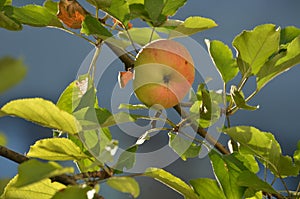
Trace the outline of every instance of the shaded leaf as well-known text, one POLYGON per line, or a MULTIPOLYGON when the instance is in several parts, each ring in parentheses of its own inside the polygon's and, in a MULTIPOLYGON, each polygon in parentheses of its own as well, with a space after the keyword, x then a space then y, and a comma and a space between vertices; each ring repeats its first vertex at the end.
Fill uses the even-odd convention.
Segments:
POLYGON ((235 58, 233 58, 233 55, 231 49, 226 45, 222 42, 217 40, 212 41, 206 40, 206 43, 211 57, 221 76, 224 82, 226 83, 233 79, 238 73, 239 71, 235 58))
POLYGON ((198 197, 191 187, 179 178, 166 171, 162 169, 154 168, 149 168, 145 171, 144 175, 155 179, 155 180, 159 181, 167 186, 181 194, 186 198, 191 199, 198 199, 198 197))
POLYGON ((280 74, 295 66, 300 63, 300 36, 294 39, 287 47, 286 51, 282 51, 280 52, 266 63, 260 70, 257 75, 257 89, 259 90, 264 87, 267 83, 280 74))
POLYGON ((10 179, 6 178, 2 178, 1 180, 0 178, 0 196, 3 194, 5 186, 9 183, 10 179))
POLYGON ((278 193, 273 189, 271 185, 270 185, 266 182, 257 177, 255 174, 249 171, 244 171, 239 175, 237 184, 241 186, 250 188, 255 191, 261 191, 272 194, 279 195, 279 193, 278 193))
POLYGON ((289 43, 293 40, 300 35, 300 29, 293 26, 288 26, 281 30, 280 39, 280 44, 285 44, 289 43))
POLYGON ((185 139, 181 134, 178 134, 176 135, 172 133, 168 133, 169 137, 169 146, 180 156, 182 160, 186 161, 188 157, 189 158, 193 158, 198 156, 200 152, 201 148, 201 145, 198 145, 194 143, 190 140, 185 139))
POLYGON ((131 147, 122 152, 118 159, 117 163, 116 164, 113 168, 114 168, 120 171, 123 171, 124 168, 129 169, 131 169, 133 167, 136 160, 136 158, 135 154, 139 146, 135 145, 131 147))
POLYGON ((273 53, 277 52, 279 48, 279 42, 280 32, 275 25, 271 24, 261 25, 256 27, 251 31, 244 31, 233 40, 233 45, 238 52, 238 64, 240 71, 244 77, 248 77, 253 74, 256 75, 261 68, 273 53))
POLYGON ((230 91, 231 97, 233 101, 236 105, 238 108, 252 111, 256 110, 260 107, 258 106, 252 106, 248 105, 244 97, 241 92, 239 92, 235 86, 232 86, 230 91))
POLYGON ((12 5, 12 0, 0 0, 0 9, 1 11, 3 7, 7 5, 12 5))
POLYGON ((158 32, 154 31, 150 28, 132 28, 127 31, 120 32, 119 34, 120 38, 126 39, 129 40, 128 34, 129 34, 134 42, 142 46, 143 46, 150 42, 150 38, 152 41, 155 40, 160 39, 160 36, 156 33, 158 32))
POLYGON ((16 179, 17 181, 18 176, 15 176, 8 184, 5 189, 3 194, 2 194, 1 198, 10 199, 51 199, 54 194, 58 191, 62 189, 66 188, 66 186, 62 184, 55 182, 51 182, 51 180, 49 179, 45 179, 36 183, 27 186, 21 187, 15 187, 16 179))
POLYGON ((205 30, 216 27, 218 25, 211 19, 198 16, 193 16, 188 18, 183 22, 183 23, 179 25, 170 33, 169 37, 175 37, 188 36, 202 31, 205 30))
POLYGON ((226 133, 236 141, 240 143, 240 152, 243 153, 254 155, 271 170, 271 172, 277 176, 283 177, 288 176, 297 176, 299 173, 299 168, 295 166, 290 156, 283 156, 281 152, 281 148, 279 144, 275 139, 273 134, 265 132, 260 131, 260 130, 253 127, 247 126, 237 126, 223 130, 226 133))
POLYGON ((212 163, 213 169, 216 176, 222 187, 224 193, 227 198, 234 199, 238 199, 242 198, 246 187, 242 187, 237 184, 238 178, 238 177, 242 171, 247 170, 247 168, 233 155, 222 156, 213 150, 208 154, 212 163))
POLYGON ((23 61, 19 59, 15 59, 10 57, 4 57, 0 59, 0 93, 1 93, 20 82, 25 76, 26 74, 26 67, 23 63, 23 61))
POLYGON ((22 24, 11 16, 12 15, 7 13, 9 12, 6 11, 2 12, 1 10, 0 15, 0 27, 4 28, 11 31, 17 31, 22 30, 22 24))
POLYGON ((38 141, 32 146, 31 146, 29 151, 26 156, 33 157, 48 160, 67 161, 65 160, 80 160, 86 158, 88 158, 88 156, 81 152, 80 148, 69 139, 65 138, 50 138, 46 139, 43 139, 38 141))
POLYGON ((135 198, 137 198, 139 196, 140 192, 139 185, 134 178, 128 177, 109 177, 106 182, 110 187, 114 188, 114 189, 124 193, 129 193, 135 198))
POLYGON ((29 98, 27 99, 20 99, 11 101, 2 107, 2 111, 8 115, 16 116, 27 120, 41 125, 47 127, 55 129, 74 134, 80 131, 81 129, 78 122, 74 116, 60 109, 51 102, 40 98, 29 98))
POLYGON ((41 162, 37 160, 34 159, 26 161, 18 166, 18 176, 16 181, 14 185, 16 187, 23 187, 40 181, 45 179, 67 173, 74 173, 74 169, 75 168, 71 167, 64 168, 57 163, 55 162, 41 162))
POLYGON ((99 20, 93 17, 94 16, 87 15, 89 16, 86 16, 82 24, 81 33, 88 35, 94 35, 102 39, 105 39, 112 36, 112 34, 104 27, 102 25, 99 20))
POLYGON ((259 167, 258 163, 253 155, 249 154, 242 154, 234 152, 233 155, 236 158, 243 163, 244 166, 250 171, 254 173, 257 173, 259 171, 259 167))
POLYGON ((88 192, 91 191, 91 196, 95 195, 92 193, 94 193, 90 187, 85 187, 71 186, 72 187, 68 187, 65 189, 61 190, 55 194, 52 198, 53 199, 85 199, 89 199, 93 197, 88 197, 88 192))
POLYGON ((58 19, 56 15, 51 12, 45 7, 44 7, 37 5, 27 5, 19 8, 17 7, 12 7, 12 16, 17 20, 23 24, 39 27, 49 26, 53 26, 62 28, 63 27, 61 23, 58 19))
POLYGON ((224 194, 217 181, 213 179, 201 178, 197 179, 194 179, 190 181, 190 183, 193 187, 195 191, 199 196, 199 199, 217 199, 215 198, 222 199, 226 199, 226 197, 224 194))
POLYGON ((46 0, 43 5, 43 6, 49 10, 53 15, 56 15, 58 11, 58 2, 56 2, 52 0, 46 0))

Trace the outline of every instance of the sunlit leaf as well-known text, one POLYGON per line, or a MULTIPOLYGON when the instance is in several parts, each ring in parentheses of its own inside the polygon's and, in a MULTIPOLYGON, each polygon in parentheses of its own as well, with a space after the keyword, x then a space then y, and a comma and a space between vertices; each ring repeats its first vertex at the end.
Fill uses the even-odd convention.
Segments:
POLYGON ((257 177, 255 174, 249 171, 244 171, 239 175, 237 184, 241 186, 250 188, 255 191, 262 191, 267 193, 279 195, 273 188, 273 187, 266 182, 257 177))
POLYGON ((129 34, 134 42, 142 46, 146 45, 148 43, 152 40, 152 41, 155 40, 160 39, 160 36, 157 34, 158 33, 150 28, 132 28, 127 31, 119 33, 120 38, 123 38, 129 40, 128 34, 129 34))
POLYGON ((242 154, 234 152, 233 155, 236 158, 243 163, 244 166, 250 171, 254 173, 257 173, 259 171, 259 167, 258 163, 253 155, 249 154, 242 154))
POLYGON ((0 144, 1 146, 5 146, 7 142, 6 138, 4 134, 0 132, 0 144))
POLYGON ((31 146, 29 151, 26 156, 33 157, 48 160, 66 161, 67 160, 78 160, 86 158, 88 158, 88 156, 83 153, 82 152, 78 146, 69 139, 65 138, 50 138, 46 139, 43 139, 38 141, 32 146, 31 146))
POLYGON ((23 24, 26 24, 32 26, 41 27, 48 26, 63 27, 61 23, 58 19, 56 15, 51 12, 45 7, 44 7, 37 5, 25 5, 27 6, 19 7, 12 7, 12 16, 17 20, 23 24))
POLYGON ((23 61, 19 59, 15 59, 10 57, 4 57, 0 59, 0 93, 1 93, 20 82, 25 76, 26 74, 26 66, 24 66, 23 61))
POLYGON ((194 179, 190 181, 190 183, 193 187, 195 191, 199 196, 199 199, 217 199, 215 198, 222 199, 226 199, 226 197, 224 194, 217 181, 213 179, 201 178, 197 179, 194 179))
POLYGON ((294 156, 293 157, 295 162, 298 166, 300 169, 300 141, 298 141, 297 148, 298 149, 294 152, 294 156))
POLYGON ((177 37, 188 36, 202 31, 205 30, 216 27, 218 25, 211 19, 198 16, 193 16, 188 18, 183 22, 183 23, 179 25, 170 33, 169 37, 177 37))
POLYGON ((193 199, 198 199, 198 197, 191 187, 179 178, 166 171, 162 169, 154 168, 149 168, 145 171, 144 175, 155 179, 155 180, 159 181, 172 189, 176 191, 182 195, 186 198, 193 199))
POLYGON ((261 131, 253 127, 247 126, 237 126, 223 130, 226 133, 235 140, 240 143, 240 152, 243 153, 254 155, 259 158, 259 160, 263 163, 277 176, 285 177, 288 176, 297 176, 299 173, 299 167, 295 166, 290 156, 283 156, 281 152, 281 148, 279 144, 275 139, 273 134, 261 131))
POLYGON ((52 198, 53 199, 78 199, 89 199, 92 197, 88 197, 88 193, 90 190, 92 194, 91 196, 95 195, 92 193, 94 193, 90 187, 84 187, 74 186, 70 186, 72 187, 68 187, 65 189, 61 190, 55 194, 52 198))
POLYGON ((267 83, 280 74, 290 69, 300 63, 300 36, 298 36, 290 43, 288 45, 286 50, 280 52, 266 63, 260 70, 257 75, 257 89, 259 90, 264 87, 267 83))
POLYGON ((47 127, 60 130, 66 132, 73 134, 80 132, 81 128, 78 122, 73 115, 61 110, 50 101, 39 98, 29 98, 27 99, 20 99, 11 101, 3 106, 1 110, 7 114, 7 115, 16 116, 30 121, 41 125, 47 127))
POLYGON ((109 186, 119 191, 124 193, 128 193, 132 195, 135 199, 136 198, 139 196, 140 192, 139 185, 134 178, 128 177, 110 177, 112 178, 108 178, 106 182, 109 186))
POLYGON ((17 180, 18 176, 15 176, 9 183, 6 187, 3 194, 2 194, 1 198, 10 199, 51 199, 52 197, 56 192, 66 188, 66 186, 62 184, 55 182, 51 182, 51 180, 49 179, 45 179, 36 183, 27 186, 21 187, 15 187, 15 184, 17 180))
POLYGON ((233 57, 233 55, 231 49, 226 45, 222 42, 217 40, 212 41, 206 40, 206 43, 211 57, 214 63, 222 77, 223 81, 226 83, 233 79, 238 73, 238 69, 236 61, 233 57))
POLYGON ((37 160, 33 159, 25 162, 19 165, 18 170, 18 176, 16 182, 13 186, 19 187, 23 187, 40 181, 45 179, 63 174, 70 173, 74 173, 74 168, 72 167, 68 167, 64 168, 57 163, 55 162, 41 162, 37 160))
POLYGON ((112 35, 106 28, 102 26, 99 20, 89 15, 87 16, 86 16, 82 24, 81 33, 83 33, 87 35, 94 35, 102 39, 105 39, 112 36, 112 35))
POLYGON ((242 171, 247 170, 247 169, 243 164, 242 162, 237 159, 234 155, 229 155, 225 156, 219 154, 213 150, 212 150, 209 155, 213 168, 215 174, 222 187, 224 193, 227 198, 234 199, 239 199, 243 196, 245 189, 246 188, 241 186, 237 185, 238 177, 242 171))
POLYGON ((238 64, 240 71, 244 77, 248 77, 253 74, 256 75, 261 68, 273 53, 277 52, 279 48, 280 31, 276 27, 275 25, 271 24, 267 24, 258 26, 251 31, 244 31, 233 40, 233 45, 238 52, 238 64))
POLYGON ((201 145, 194 144, 192 140, 189 140, 183 137, 182 135, 178 134, 176 135, 172 133, 169 133, 169 146, 180 156, 183 161, 187 160, 187 158, 193 158, 198 156, 200 152, 201 148, 201 145))

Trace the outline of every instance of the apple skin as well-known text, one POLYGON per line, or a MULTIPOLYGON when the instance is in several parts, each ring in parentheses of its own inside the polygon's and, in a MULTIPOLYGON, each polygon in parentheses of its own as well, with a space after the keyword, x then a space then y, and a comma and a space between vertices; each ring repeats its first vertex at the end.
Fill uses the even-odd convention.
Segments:
POLYGON ((146 105, 150 107, 153 106, 161 106, 164 108, 169 108, 175 106, 183 99, 190 89, 195 77, 195 71, 193 59, 188 50, 181 44, 172 40, 160 39, 152 42, 143 47, 138 54, 134 66, 134 76, 133 83, 134 91, 138 99, 146 105))

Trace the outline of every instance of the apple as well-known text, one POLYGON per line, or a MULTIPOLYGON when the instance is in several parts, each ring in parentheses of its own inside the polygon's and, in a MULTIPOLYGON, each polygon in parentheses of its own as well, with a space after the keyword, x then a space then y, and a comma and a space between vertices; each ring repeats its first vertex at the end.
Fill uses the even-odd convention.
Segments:
POLYGON ((134 74, 133 85, 135 94, 139 100, 149 107, 154 106, 161 106, 164 108, 169 108, 174 106, 181 102, 190 89, 195 77, 195 71, 193 59, 188 50, 181 44, 173 40, 161 39, 152 42, 143 47, 139 52, 134 63, 134 74))

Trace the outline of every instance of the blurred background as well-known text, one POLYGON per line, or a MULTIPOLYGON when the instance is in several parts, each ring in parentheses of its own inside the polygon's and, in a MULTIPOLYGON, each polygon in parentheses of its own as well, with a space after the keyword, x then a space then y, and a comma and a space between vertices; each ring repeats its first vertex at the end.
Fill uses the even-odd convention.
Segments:
MULTIPOLYGON (((66 86, 76 78, 78 69, 86 56, 94 47, 82 39, 56 29, 44 28, 33 28, 25 26, 21 32, 12 32, 0 28, 0 57, 8 55, 18 58, 23 58, 28 70, 26 77, 22 82, 0 96, 0 107, 9 101, 17 98, 40 97, 56 102, 59 96, 66 86)), ((190 16, 201 16, 211 18, 218 23, 219 27, 191 36, 205 47, 203 40, 207 38, 211 40, 215 39, 223 41, 230 46, 235 36, 245 29, 251 29, 260 24, 271 23, 281 27, 292 26, 300 27, 300 0, 294 0, 285 1, 279 0, 255 0, 249 1, 231 0, 227 1, 215 0, 188 0, 186 4, 173 18, 182 20, 190 16)), ((296 148, 297 142, 300 138, 299 106, 300 98, 299 86, 300 68, 297 66, 272 81, 249 103, 253 105, 260 105, 259 109, 253 112, 243 111, 238 112, 231 120, 232 125, 252 125, 264 131, 272 132, 281 145, 284 154, 292 155, 296 148)), ((31 145, 38 139, 52 136, 51 130, 33 124, 20 119, 4 117, 0 119, 0 132, 4 133, 8 141, 8 147, 21 153, 26 153, 31 145)), ((164 169, 186 180, 203 177, 213 177, 212 172, 208 158, 200 159, 196 158, 186 161, 178 160, 164 169)), ((147 178, 137 178, 141 186, 141 199, 155 198, 182 198, 179 194, 155 181, 147 178)), ((0 157, 0 178, 11 178, 17 173, 17 165, 4 158, 0 157)), ((107 195, 111 198, 131 198, 127 195, 118 193, 105 186, 101 187, 103 195, 107 195)), ((42 4, 43 0, 14 0, 13 5, 20 6, 30 3, 42 4)), ((290 178, 287 182, 289 187, 295 190, 300 178, 290 178)), ((246 88, 249 92, 254 88, 254 84, 251 80, 246 88)), ((112 73, 110 81, 117 81, 117 73, 112 73)), ((282 190, 282 185, 277 183, 275 188, 282 190)), ((123 70, 122 64, 116 71, 123 70)), ((86 6, 85 1, 78 1, 86 6)))

